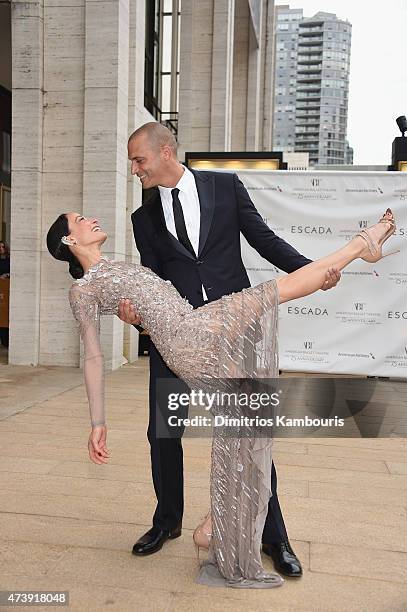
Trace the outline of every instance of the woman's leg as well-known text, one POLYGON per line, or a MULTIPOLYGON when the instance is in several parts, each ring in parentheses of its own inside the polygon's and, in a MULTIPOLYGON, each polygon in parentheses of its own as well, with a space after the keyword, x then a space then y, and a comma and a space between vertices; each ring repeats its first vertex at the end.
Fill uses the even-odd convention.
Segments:
POLYGON ((331 267, 341 270, 347 265, 359 257, 366 245, 365 241, 359 237, 352 240, 348 245, 329 255, 311 263, 287 275, 287 276, 277 280, 277 284, 280 298, 280 303, 306 296, 313 293, 322 287, 327 271, 331 267))
MULTIPOLYGON (((306 296, 313 293, 322 287, 327 270, 332 267, 341 270, 354 260, 369 253, 369 250, 365 239, 357 235, 345 246, 333 253, 301 268, 281 279, 277 279, 277 283, 280 299, 280 303, 306 296)), ((388 231, 392 224, 384 222, 380 222, 369 229, 369 236, 373 238, 375 242, 379 243, 388 231)), ((384 217, 389 214, 387 212, 384 217)))

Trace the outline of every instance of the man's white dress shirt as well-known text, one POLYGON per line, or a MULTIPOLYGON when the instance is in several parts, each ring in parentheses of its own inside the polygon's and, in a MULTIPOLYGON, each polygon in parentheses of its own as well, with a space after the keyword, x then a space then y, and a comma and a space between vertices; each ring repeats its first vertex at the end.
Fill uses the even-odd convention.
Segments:
MULTIPOLYGON (((178 198, 181 204, 188 236, 195 253, 197 257, 198 255, 200 228, 200 207, 198 194, 194 176, 188 168, 184 167, 184 172, 182 176, 175 187, 179 190, 178 198)), ((158 186, 160 194, 164 215, 166 225, 169 232, 178 240, 176 231, 173 211, 172 188, 158 186)), ((205 301, 208 299, 204 288, 202 285, 203 297, 205 301)))

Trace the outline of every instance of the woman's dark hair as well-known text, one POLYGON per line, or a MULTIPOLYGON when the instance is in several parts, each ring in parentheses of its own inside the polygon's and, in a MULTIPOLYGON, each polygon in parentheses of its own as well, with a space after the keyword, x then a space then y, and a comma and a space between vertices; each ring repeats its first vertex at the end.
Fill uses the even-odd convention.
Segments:
POLYGON ((1 240, 0 242, 0 246, 2 244, 4 246, 5 250, 5 256, 7 259, 10 255, 9 247, 5 241, 1 240))
POLYGON ((48 232, 46 241, 48 250, 53 257, 59 260, 69 262, 69 272, 74 279, 78 279, 84 277, 84 271, 79 261, 71 251, 68 246, 61 241, 62 236, 68 236, 70 233, 67 215, 65 213, 60 215, 50 228, 48 232))

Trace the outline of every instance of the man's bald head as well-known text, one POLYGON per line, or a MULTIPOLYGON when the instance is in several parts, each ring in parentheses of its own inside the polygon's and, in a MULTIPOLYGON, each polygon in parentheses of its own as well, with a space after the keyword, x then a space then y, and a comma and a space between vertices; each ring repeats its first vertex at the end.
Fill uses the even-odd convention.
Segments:
POLYGON ((128 143, 141 136, 144 136, 151 148, 158 150, 163 146, 169 146, 172 150, 175 157, 177 153, 177 142, 175 137, 171 131, 161 123, 155 122, 148 122, 133 132, 128 139, 128 143))
POLYGON ((128 157, 131 162, 131 173, 138 176, 141 182, 143 190, 160 185, 166 187, 175 187, 183 173, 184 169, 177 158, 177 143, 175 138, 171 131, 162 124, 155 122, 150 122, 143 125, 131 134, 128 141, 128 157))

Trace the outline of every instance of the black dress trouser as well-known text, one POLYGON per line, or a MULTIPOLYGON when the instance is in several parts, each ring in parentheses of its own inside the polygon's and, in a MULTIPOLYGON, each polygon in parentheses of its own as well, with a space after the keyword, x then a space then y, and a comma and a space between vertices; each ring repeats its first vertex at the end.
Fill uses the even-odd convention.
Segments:
MULTIPOLYGON (((152 342, 150 342, 150 384, 149 388, 150 400, 150 412, 148 432, 148 438, 150 445, 152 473, 154 487, 157 499, 157 504, 153 519, 153 525, 161 529, 170 530, 181 524, 184 510, 183 450, 180 438, 157 438, 157 414, 164 414, 157 404, 157 380, 161 378, 176 378, 172 371, 168 368, 152 342)), ((268 512, 263 533, 263 542, 271 544, 281 542, 288 538, 277 494, 277 475, 273 461, 272 467, 271 484, 272 495, 270 499, 268 512)))

